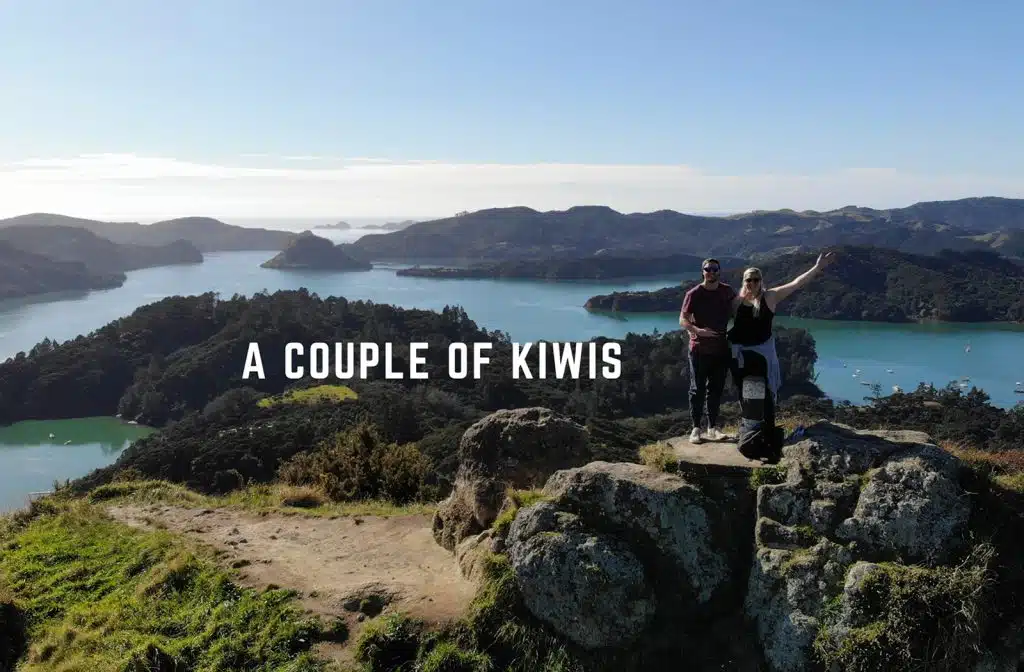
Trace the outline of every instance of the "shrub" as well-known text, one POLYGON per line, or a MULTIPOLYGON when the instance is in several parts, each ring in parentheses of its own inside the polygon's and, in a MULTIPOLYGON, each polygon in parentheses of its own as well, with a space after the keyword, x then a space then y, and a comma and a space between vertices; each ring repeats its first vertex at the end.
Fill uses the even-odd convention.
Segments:
POLYGON ((385 443, 374 426, 363 421, 354 428, 337 434, 313 451, 296 455, 282 465, 279 471, 281 480, 291 485, 316 487, 332 500, 343 501, 381 499, 397 504, 405 504, 425 498, 430 492, 426 485, 432 470, 430 460, 413 444, 385 443))
POLYGON ((960 565, 934 568, 884 563, 864 579, 856 598, 841 598, 826 610, 825 624, 815 643, 815 649, 827 669, 833 667, 851 672, 891 670, 929 672, 970 670, 982 648, 982 638, 992 576, 990 566, 994 550, 991 546, 979 545, 960 565))

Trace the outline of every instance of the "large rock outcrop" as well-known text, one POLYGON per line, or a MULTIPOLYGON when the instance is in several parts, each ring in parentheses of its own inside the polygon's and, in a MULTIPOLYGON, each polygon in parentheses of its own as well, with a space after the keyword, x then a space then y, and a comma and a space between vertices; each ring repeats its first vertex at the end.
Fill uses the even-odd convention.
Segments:
MULTIPOLYGON (((970 501, 958 480, 958 460, 931 443, 927 435, 915 432, 857 431, 828 422, 809 427, 803 440, 785 448, 786 479, 781 483, 761 486, 758 491, 755 539, 757 546, 744 609, 756 625, 769 668, 780 672, 810 669, 814 645, 823 629, 839 623, 834 618, 857 592, 852 587, 881 561, 900 566, 912 563, 934 566, 948 561, 964 547, 966 529, 971 510, 970 501)), ((837 649, 842 646, 843 626, 830 631, 837 649)))
POLYGON ((442 547, 454 552, 459 542, 490 527, 497 516, 509 488, 533 488, 542 486, 549 475, 558 469, 585 464, 591 456, 588 436, 585 427, 546 408, 532 407, 497 411, 478 421, 463 434, 459 448, 459 463, 452 492, 439 506, 433 520, 433 536, 442 547))
POLYGON ((593 649, 629 645, 657 618, 684 621, 702 611, 732 583, 737 562, 721 529, 722 510, 697 487, 679 477, 638 464, 594 462, 579 468, 557 471, 541 491, 545 500, 519 510, 508 533, 506 548, 525 603, 533 614, 584 649, 593 649))
MULTIPOLYGON (((988 671, 1016 669, 1024 648, 1013 598, 999 603, 1012 622, 986 621, 996 568, 1009 566, 976 533, 975 498, 964 488, 964 465, 920 432, 861 431, 824 421, 810 426, 800 441, 785 447, 782 464, 759 473, 758 486, 728 471, 678 467, 675 474, 639 464, 596 461, 550 471, 558 462, 585 459, 579 427, 541 408, 496 413, 465 432, 457 487, 434 519, 438 543, 454 549, 462 573, 477 579, 487 553, 504 553, 526 611, 581 655, 597 661, 636 664, 638 669, 663 669, 684 664, 690 669, 811 670, 923 669, 988 671), (503 495, 511 481, 535 483, 549 472, 542 489, 523 499, 503 495)), ((1024 577, 1015 569, 1007 589, 1019 595, 1024 577)))

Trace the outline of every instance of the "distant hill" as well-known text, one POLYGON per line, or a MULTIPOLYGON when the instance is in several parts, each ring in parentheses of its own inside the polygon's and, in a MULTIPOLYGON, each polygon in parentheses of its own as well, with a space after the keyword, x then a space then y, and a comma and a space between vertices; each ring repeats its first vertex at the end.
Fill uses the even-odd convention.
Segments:
POLYGON ((91 270, 83 263, 71 261, 56 261, 47 257, 16 248, 7 241, 0 240, 0 299, 17 298, 39 294, 75 290, 109 289, 120 286, 126 279, 123 272, 99 272, 91 270))
POLYGON ((0 239, 18 249, 44 256, 56 261, 66 261, 81 262, 91 270, 101 273, 135 270, 148 267, 203 262, 202 253, 190 242, 179 240, 159 245, 119 244, 99 236, 84 228, 56 225, 43 226, 19 224, 0 228, 0 239))
MULTIPOLYGON (((703 257, 679 254, 655 257, 617 257, 600 253, 586 258, 558 258, 534 260, 514 260, 476 264, 463 268, 413 268, 397 270, 396 275, 437 278, 512 278, 558 280, 592 280, 673 275, 699 275, 703 257)), ((743 267, 745 260, 729 257, 718 259, 724 268, 743 267)))
MULTIPOLYGON (((896 322, 930 321, 973 322, 1024 322, 1024 265, 1008 260, 991 251, 956 252, 946 251, 934 256, 908 254, 889 249, 855 246, 837 247, 838 260, 809 285, 791 296, 780 305, 779 314, 807 318, 896 322)), ((588 310, 627 312, 678 312, 685 292, 696 283, 649 292, 620 292, 592 297, 584 304, 588 310)), ((812 266, 818 253, 795 253, 768 260, 758 265, 769 287, 789 281, 812 266)), ((724 273, 723 280, 738 288, 742 277, 742 268, 724 273)))
POLYGON ((372 264, 354 258, 330 240, 306 231, 297 237, 281 252, 271 259, 260 265, 264 268, 283 269, 302 269, 344 271, 371 270, 372 264))
POLYGON ((77 218, 47 213, 34 213, 0 220, 0 228, 19 225, 80 227, 116 243, 143 245, 162 245, 182 240, 188 241, 202 252, 257 250, 282 250, 296 235, 290 232, 230 225, 216 219, 205 217, 186 217, 162 221, 147 225, 131 222, 109 222, 77 218))
MULTIPOLYGON (((732 256, 746 258, 815 249, 835 245, 876 245, 908 252, 935 254, 942 250, 997 250, 992 241, 978 237, 993 232, 1024 231, 1024 199, 979 198, 916 204, 906 208, 881 210, 851 206, 827 212, 785 210, 752 212, 724 217, 690 215, 668 210, 646 213, 623 214, 604 206, 577 206, 564 211, 541 212, 525 207, 489 209, 411 225, 401 231, 367 235, 349 245, 358 255, 369 260, 412 261, 437 260, 441 263, 497 261, 554 257, 587 257, 601 250, 620 256, 663 256, 667 251, 698 256, 732 256)), ((999 250, 1004 253, 1021 252, 1016 245, 999 250)))

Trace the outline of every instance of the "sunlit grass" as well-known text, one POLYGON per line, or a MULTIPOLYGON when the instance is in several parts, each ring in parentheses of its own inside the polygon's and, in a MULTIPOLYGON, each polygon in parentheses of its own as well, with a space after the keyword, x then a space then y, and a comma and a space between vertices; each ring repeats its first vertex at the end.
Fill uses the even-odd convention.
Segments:
POLYGON ((130 503, 145 505, 173 505, 194 508, 223 508, 261 513, 276 513, 322 517, 335 517, 359 515, 374 516, 429 515, 437 508, 434 503, 415 503, 401 506, 385 501, 367 500, 348 502, 332 502, 317 489, 309 486, 295 486, 278 483, 255 485, 220 496, 210 496, 197 493, 177 484, 155 480, 116 482, 98 487, 87 496, 91 502, 130 503))
POLYGON ((290 591, 240 589, 206 552, 164 531, 140 531, 112 521, 97 506, 84 501, 51 503, 38 507, 35 517, 13 525, 9 518, 0 533, 0 582, 7 596, 17 601, 30 643, 17 669, 24 671, 63 670, 287 670, 291 672, 322 670, 325 664, 310 653, 314 644, 332 635, 328 627, 302 613, 290 591))
POLYGON ((291 390, 279 395, 262 399, 257 402, 260 407, 267 408, 282 404, 312 404, 328 402, 341 402, 358 399, 357 393, 347 386, 341 385, 320 385, 301 389, 291 390))

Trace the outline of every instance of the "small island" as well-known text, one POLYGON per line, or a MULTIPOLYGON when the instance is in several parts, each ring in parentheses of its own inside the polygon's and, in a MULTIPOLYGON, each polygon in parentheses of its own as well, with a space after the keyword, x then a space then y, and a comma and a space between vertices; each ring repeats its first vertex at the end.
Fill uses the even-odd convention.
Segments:
MULTIPOLYGON (((660 256, 616 256, 600 251, 588 257, 557 257, 477 263, 465 268, 451 267, 416 267, 395 271, 400 276, 439 278, 505 278, 559 280, 599 280, 679 275, 698 277, 703 258, 695 255, 679 254, 660 256)), ((721 257, 720 261, 726 269, 744 267, 744 260, 732 257, 721 257)))
POLYGON ((373 266, 368 262, 353 257, 329 240, 316 235, 309 231, 305 231, 298 236, 281 252, 261 265, 262 268, 289 270, 304 269, 308 270, 359 271, 371 270, 373 266))
POLYGON ((367 225, 361 228, 371 230, 394 231, 400 231, 416 223, 416 220, 405 220, 398 222, 389 222, 382 224, 375 224, 367 225))
MULTIPOLYGON (((1024 322, 1024 265, 991 251, 941 251, 936 256, 911 254, 883 248, 862 246, 841 246, 835 249, 839 258, 826 272, 780 305, 778 315, 804 318, 902 323, 921 322, 1024 322)), ((653 291, 629 291, 593 296, 584 303, 587 310, 605 312, 679 312, 686 291, 697 283, 692 282, 653 291)), ((818 253, 798 252, 757 263, 770 287, 793 279, 813 266, 818 253)), ((722 280, 736 288, 740 287, 743 268, 725 269, 722 280)))
POLYGON ((333 224, 325 224, 314 227, 314 229, 321 230, 349 230, 352 228, 350 224, 344 221, 340 221, 333 224))

